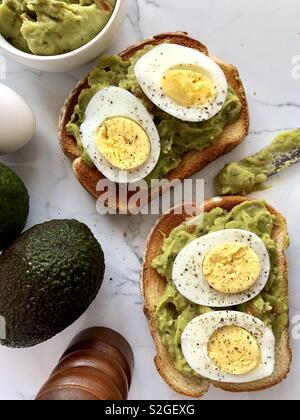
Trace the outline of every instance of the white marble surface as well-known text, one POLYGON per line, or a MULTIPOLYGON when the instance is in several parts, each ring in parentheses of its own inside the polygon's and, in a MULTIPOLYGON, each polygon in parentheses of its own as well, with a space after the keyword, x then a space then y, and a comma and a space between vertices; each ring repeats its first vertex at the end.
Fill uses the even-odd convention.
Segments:
MULTIPOLYGON (((31 199, 31 208, 28 226, 53 218, 76 218, 89 225, 101 243, 106 254, 107 268, 104 284, 98 297, 87 312, 70 328, 48 342, 34 348, 25 350, 12 350, 0 347, 0 399, 32 399, 73 336, 86 327, 102 324, 116 329, 125 335, 134 347, 136 366, 130 399, 168 399, 175 400, 180 398, 167 387, 156 372, 153 363, 154 349, 143 313, 139 287, 139 272, 144 240, 154 221, 154 217, 98 216, 95 210, 95 201, 79 186, 72 173, 70 163, 62 154, 57 141, 56 128, 59 111, 66 95, 78 78, 86 74, 91 65, 76 70, 66 74, 53 74, 39 73, 7 60, 7 78, 0 81, 13 88, 26 98, 37 114, 38 126, 34 140, 21 152, 3 159, 21 175, 28 187, 31 199)), ((112 52, 117 52, 139 38, 170 30, 188 30, 190 34, 208 45, 212 53, 238 66, 246 86, 251 112, 251 132, 247 140, 236 151, 206 168, 199 176, 207 180, 206 197, 213 195, 211 181, 215 173, 227 162, 259 149, 270 141, 276 133, 282 130, 299 126, 300 116, 300 81, 292 78, 292 57, 300 54, 300 27, 299 23, 300 5, 298 0, 184 0, 129 0, 128 14, 119 38, 111 48, 112 52)), ((292 317, 300 314, 300 288, 298 278, 300 270, 300 230, 299 226, 300 176, 298 165, 272 181, 273 188, 260 194, 287 216, 292 242, 289 252, 292 317)), ((299 399, 300 341, 293 340, 294 361, 291 374, 283 384, 265 392, 239 395, 232 395, 212 388, 207 395, 206 399, 299 399)))

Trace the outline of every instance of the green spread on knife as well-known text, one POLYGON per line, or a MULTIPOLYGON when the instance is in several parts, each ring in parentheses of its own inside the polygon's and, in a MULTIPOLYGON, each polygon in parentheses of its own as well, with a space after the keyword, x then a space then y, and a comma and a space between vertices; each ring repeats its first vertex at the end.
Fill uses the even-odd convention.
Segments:
POLYGON ((96 68, 91 71, 88 79, 89 87, 81 92, 78 103, 76 106, 71 120, 67 126, 68 133, 76 138, 82 157, 88 165, 92 166, 91 161, 83 149, 80 134, 80 127, 85 118, 85 111, 89 102, 96 92, 108 86, 116 86, 126 89, 141 99, 144 103, 149 112, 153 114, 155 123, 158 129, 161 141, 161 153, 159 161, 156 167, 153 171, 147 178, 148 183, 151 179, 161 179, 172 170, 176 168, 180 165, 182 157, 187 151, 196 150, 200 151, 207 148, 218 140, 226 126, 234 122, 239 118, 241 111, 241 103, 236 93, 230 87, 229 89, 226 101, 220 113, 207 121, 198 123, 190 123, 181 121, 162 111, 148 100, 142 93, 134 73, 134 67, 138 59, 153 47, 149 46, 138 52, 128 61, 123 61, 119 56, 105 56, 100 59, 96 68))
MULTIPOLYGON (((164 345, 172 357, 176 367, 181 372, 187 374, 195 374, 186 362, 181 349, 181 335, 187 324, 194 318, 213 309, 194 304, 181 295, 177 290, 171 278, 172 268, 176 257, 182 249, 195 239, 209 233, 225 229, 245 229, 258 235, 263 241, 270 255, 271 270, 268 282, 265 288, 259 295, 249 302, 232 309, 248 313, 260 319, 273 329, 277 341, 288 323, 288 291, 286 285, 278 268, 278 254, 275 243, 272 238, 272 232, 277 223, 277 219, 268 211, 264 203, 260 201, 253 201, 244 203, 233 208, 230 212, 217 208, 205 214, 202 222, 195 226, 194 232, 190 234, 190 226, 183 224, 174 229, 164 241, 161 255, 154 259, 152 265, 158 272, 162 276, 168 281, 167 286, 157 305, 155 316, 158 329, 164 345)), ((289 242, 287 236, 285 246, 287 247, 289 242)))
POLYGON ((116 0, 106 0, 97 3, 93 0, 2 0, 0 3, 0 34, 15 47, 25 52, 44 56, 57 55, 72 51, 86 44, 100 33, 111 17, 116 0))
POLYGON ((284 170, 290 167, 294 164, 300 162, 300 128, 294 130, 285 132, 276 137, 271 144, 254 155, 245 158, 239 162, 227 164, 224 168, 218 175, 215 182, 217 193, 221 195, 236 194, 247 194, 253 191, 258 190, 263 188, 263 184, 267 178, 284 170))

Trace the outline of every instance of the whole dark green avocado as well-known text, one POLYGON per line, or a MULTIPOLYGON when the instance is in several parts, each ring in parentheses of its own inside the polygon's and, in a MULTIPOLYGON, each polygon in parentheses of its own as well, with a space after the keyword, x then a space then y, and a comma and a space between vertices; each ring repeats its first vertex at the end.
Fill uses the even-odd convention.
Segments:
POLYGON ((27 189, 21 179, 9 168, 7 166, 0 162, 0 251, 13 241, 23 229, 26 223, 29 211, 29 198, 27 189))
POLYGON ((68 327, 82 315, 95 298, 102 284, 105 268, 104 255, 100 245, 87 226, 75 220, 54 220, 33 227, 24 233, 9 247, 0 255, 0 314, 6 322, 6 337, 0 337, 1 344, 10 347, 31 347, 49 339, 68 327))

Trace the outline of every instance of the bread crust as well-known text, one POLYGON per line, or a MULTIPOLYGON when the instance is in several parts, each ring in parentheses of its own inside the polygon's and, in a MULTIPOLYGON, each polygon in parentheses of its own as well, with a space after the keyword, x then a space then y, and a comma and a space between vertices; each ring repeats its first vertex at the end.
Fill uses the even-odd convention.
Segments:
MULTIPOLYGON (((178 215, 171 211, 171 213, 163 216, 154 227, 148 238, 146 245, 143 265, 141 271, 141 290, 144 301, 144 311, 149 321, 150 331, 155 344, 157 353, 155 357, 155 364, 158 371, 167 384, 177 392, 190 397, 202 397, 208 390, 210 384, 225 391, 234 392, 249 392, 258 391, 269 388, 282 382, 287 376, 289 372, 292 359, 290 344, 289 325, 284 331, 276 347, 276 365, 274 373, 269 377, 255 382, 238 384, 220 383, 201 379, 196 377, 194 378, 189 377, 177 371, 169 354, 164 347, 156 326, 156 322, 154 317, 155 309, 158 300, 164 292, 166 285, 166 281, 151 265, 154 258, 161 254, 164 237, 170 234, 173 229, 188 219, 186 214, 178 215)), ((288 236, 285 218, 276 210, 272 206, 267 205, 268 211, 277 217, 278 225, 274 227, 272 237, 276 243, 279 257, 279 268, 281 272, 286 292, 288 295, 288 270, 287 259, 285 255, 285 250, 288 244, 287 241, 288 236)), ((217 207, 221 207, 225 210, 229 211, 234 207, 246 201, 252 201, 252 198, 233 196, 219 197, 208 200, 204 204, 204 211, 208 212, 217 207)))
MULTIPOLYGON (((244 88, 237 69, 233 65, 227 64, 214 57, 210 57, 217 62, 223 70, 229 83, 234 89, 239 97, 242 105, 242 110, 239 120, 225 128, 222 135, 215 144, 202 151, 190 151, 185 154, 179 167, 169 173, 166 178, 170 180, 176 179, 183 180, 189 178, 213 161, 232 150, 240 144, 248 134, 249 128, 249 116, 248 105, 244 88)), ((87 191, 97 199, 101 194, 96 188, 98 181, 105 177, 95 168, 90 167, 81 159, 79 150, 75 138, 67 133, 66 126, 70 120, 79 97, 82 90, 88 87, 88 83, 87 78, 78 83, 69 94, 60 113, 58 129, 58 136, 61 147, 65 155, 74 161, 73 169, 79 181, 87 191)), ((142 41, 128 48, 119 55, 122 59, 127 60, 138 51, 149 45, 157 45, 165 41, 169 41, 176 44, 196 49, 204 54, 209 55, 207 48, 200 42, 189 37, 187 33, 183 32, 167 32, 142 41)), ((126 207, 127 203, 118 203, 117 206, 126 207)), ((131 195, 127 194, 130 200, 131 195)), ((150 193, 148 199, 150 199, 150 193)))

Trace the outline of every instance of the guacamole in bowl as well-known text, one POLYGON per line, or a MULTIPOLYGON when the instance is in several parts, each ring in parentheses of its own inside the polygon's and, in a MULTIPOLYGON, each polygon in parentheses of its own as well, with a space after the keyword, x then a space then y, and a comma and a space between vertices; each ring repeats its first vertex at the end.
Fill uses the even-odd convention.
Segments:
POLYGON ((117 0, 7 0, 0 0, 0 34, 13 46, 23 52, 39 56, 50 56, 61 55, 75 50, 86 44, 97 36, 102 31, 109 21, 114 11, 117 0))

